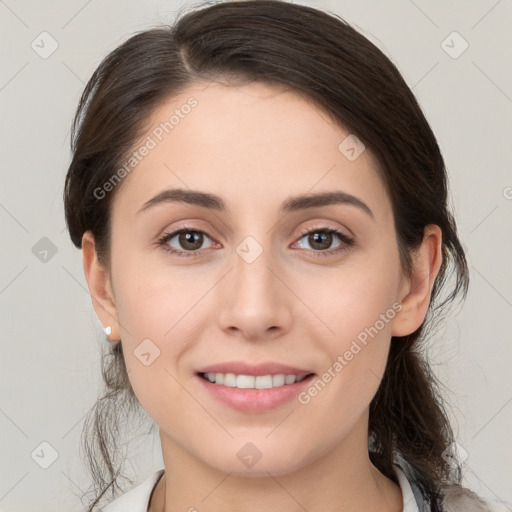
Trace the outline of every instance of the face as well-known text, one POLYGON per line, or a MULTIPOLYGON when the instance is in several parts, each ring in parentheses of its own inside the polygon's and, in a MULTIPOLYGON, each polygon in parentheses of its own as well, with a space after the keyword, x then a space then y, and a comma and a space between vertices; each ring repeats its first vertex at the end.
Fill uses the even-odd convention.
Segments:
MULTIPOLYGON (((160 428, 164 452, 187 451, 196 461, 227 473, 256 475, 281 474, 309 465, 324 455, 366 447, 368 408, 383 375, 394 326, 400 316, 398 304, 404 292, 391 204, 369 150, 351 152, 344 139, 351 133, 336 126, 328 116, 294 93, 259 83, 236 87, 212 83, 207 87, 195 86, 164 104, 151 117, 151 127, 135 150, 146 144, 148 150, 118 188, 112 207, 111 285, 129 378, 140 403, 160 428), (302 381, 270 389, 242 390, 207 381, 197 373, 210 366, 226 363, 225 374, 315 374, 302 381), (342 193, 331 203, 290 201, 297 196, 342 193), (188 200, 150 200, 165 191, 199 192, 188 200), (262 456, 253 469, 246 456, 262 456), (296 370, 259 366, 267 364, 288 365, 296 370), (167 123, 177 108, 180 113, 167 123)), ((237 383, 253 386, 258 382, 241 378, 237 383)), ((279 385, 281 377, 272 377, 271 382, 279 385)), ((268 379, 259 379, 260 386, 268 385, 268 379)))

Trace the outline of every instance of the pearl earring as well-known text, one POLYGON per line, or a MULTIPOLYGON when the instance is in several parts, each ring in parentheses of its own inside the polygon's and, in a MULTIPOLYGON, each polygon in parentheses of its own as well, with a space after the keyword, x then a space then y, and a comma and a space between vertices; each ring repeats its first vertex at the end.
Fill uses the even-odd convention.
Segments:
POLYGON ((105 328, 104 329, 105 332, 108 337, 112 332, 111 326, 110 325, 105 328))

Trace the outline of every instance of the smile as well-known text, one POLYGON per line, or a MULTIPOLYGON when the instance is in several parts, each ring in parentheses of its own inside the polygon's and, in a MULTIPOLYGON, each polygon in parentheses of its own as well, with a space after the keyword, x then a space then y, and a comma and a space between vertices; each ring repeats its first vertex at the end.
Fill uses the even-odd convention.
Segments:
POLYGON ((200 376, 212 383, 229 387, 235 387, 241 389, 267 389, 280 387, 294 384, 303 380, 312 374, 299 376, 291 374, 286 374, 264 375, 258 376, 229 373, 215 373, 209 372, 207 373, 199 373, 200 376))

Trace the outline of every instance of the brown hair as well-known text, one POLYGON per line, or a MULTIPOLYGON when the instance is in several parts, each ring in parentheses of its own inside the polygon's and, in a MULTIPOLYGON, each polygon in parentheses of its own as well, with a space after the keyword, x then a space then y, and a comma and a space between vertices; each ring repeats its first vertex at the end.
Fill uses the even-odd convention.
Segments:
MULTIPOLYGON (((443 231, 443 262, 433 288, 430 306, 424 323, 414 334, 392 339, 385 375, 370 405, 369 434, 370 458, 377 468, 394 482, 393 461, 401 464, 434 511, 442 511, 442 484, 461 485, 461 467, 450 459, 454 439, 435 377, 421 348, 443 316, 446 306, 467 293, 469 278, 466 260, 449 207, 445 165, 437 141, 415 98, 394 64, 373 44, 336 14, 278 0, 250 0, 221 3, 180 15, 171 27, 164 26, 135 34, 108 55, 93 74, 82 95, 72 128, 72 160, 66 177, 64 196, 66 220, 72 242, 79 248, 84 231, 92 230, 101 262, 109 268, 110 207, 116 188, 99 200, 94 192, 113 176, 145 129, 148 118, 160 104, 195 83, 223 78, 238 83, 253 81, 284 85, 303 95, 362 141, 379 162, 379 172, 391 199, 403 272, 411 271, 411 254, 422 242, 424 226, 436 223, 443 231)), ((83 430, 83 441, 97 491, 91 510, 109 488, 114 492, 120 474, 116 434, 123 404, 132 413, 138 404, 126 373, 121 342, 101 359, 106 391, 91 410, 83 430)))

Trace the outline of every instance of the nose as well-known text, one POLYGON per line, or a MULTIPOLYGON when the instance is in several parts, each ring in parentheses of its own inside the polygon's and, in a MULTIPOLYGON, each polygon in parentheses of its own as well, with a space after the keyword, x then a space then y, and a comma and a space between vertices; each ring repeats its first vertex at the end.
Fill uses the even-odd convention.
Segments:
POLYGON ((218 320, 221 329, 231 335, 237 335, 250 341, 262 341, 276 338, 289 330, 292 318, 291 305, 293 294, 286 285, 272 258, 272 252, 269 248, 261 246, 251 238, 246 244, 242 243, 233 254, 232 267, 223 282, 220 312, 218 320), (259 253, 255 260, 251 259, 259 253))

